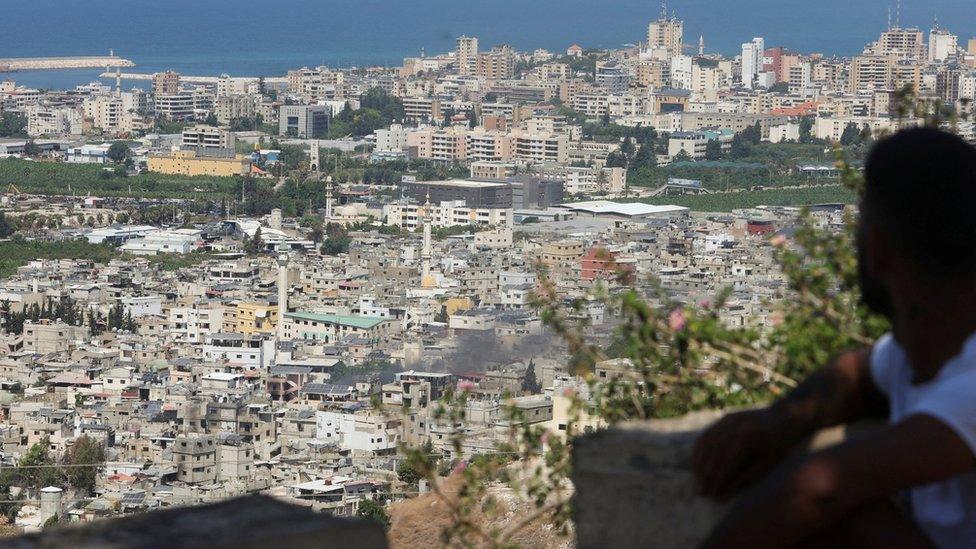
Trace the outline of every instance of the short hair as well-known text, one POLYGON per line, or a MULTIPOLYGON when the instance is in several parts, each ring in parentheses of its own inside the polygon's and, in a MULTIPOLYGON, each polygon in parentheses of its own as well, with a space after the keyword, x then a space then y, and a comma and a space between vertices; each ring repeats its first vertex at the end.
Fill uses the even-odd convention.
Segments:
POLYGON ((893 242, 921 272, 938 278, 976 275, 976 149, 958 136, 940 129, 920 127, 901 131, 879 141, 870 152, 865 167, 865 190, 861 202, 861 214, 869 223, 878 225, 891 236, 893 242))

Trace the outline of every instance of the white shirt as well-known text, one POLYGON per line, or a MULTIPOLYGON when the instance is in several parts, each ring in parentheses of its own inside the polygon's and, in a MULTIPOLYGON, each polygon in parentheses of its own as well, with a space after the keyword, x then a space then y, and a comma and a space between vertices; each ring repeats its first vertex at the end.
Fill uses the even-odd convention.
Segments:
MULTIPOLYGON (((890 406, 890 423, 897 423, 914 414, 924 414, 936 418, 954 430, 976 456, 976 333, 966 341, 960 354, 950 359, 933 379, 916 385, 911 384, 914 374, 905 351, 889 333, 876 342, 871 354, 870 365, 873 379, 880 391, 888 397, 890 406)), ((914 517, 917 523, 936 545, 941 548, 976 547, 976 469, 958 476, 910 489, 910 496, 914 517)))

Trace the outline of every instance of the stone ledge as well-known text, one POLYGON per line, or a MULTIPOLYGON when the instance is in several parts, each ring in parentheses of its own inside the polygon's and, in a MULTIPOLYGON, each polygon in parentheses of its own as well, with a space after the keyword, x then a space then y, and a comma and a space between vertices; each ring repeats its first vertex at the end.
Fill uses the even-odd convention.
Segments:
POLYGON ((252 495, 203 506, 175 508, 92 522, 84 525, 70 526, 4 540, 3 547, 32 549, 39 548, 160 548, 191 547, 253 549, 273 547, 277 549, 306 548, 335 548, 362 547, 370 549, 385 549, 388 545, 381 525, 368 521, 333 517, 279 501, 268 496, 252 495))
MULTIPOLYGON (((702 431, 728 411, 707 411, 672 419, 625 423, 608 430, 582 437, 575 442, 573 456, 573 481, 575 488, 573 509, 578 548, 583 549, 599 547, 694 547, 700 543, 726 511, 727 506, 699 496, 690 464, 695 440, 702 431)), ((844 440, 844 428, 836 428, 819 433, 794 453, 794 460, 812 448, 822 448, 844 440)))

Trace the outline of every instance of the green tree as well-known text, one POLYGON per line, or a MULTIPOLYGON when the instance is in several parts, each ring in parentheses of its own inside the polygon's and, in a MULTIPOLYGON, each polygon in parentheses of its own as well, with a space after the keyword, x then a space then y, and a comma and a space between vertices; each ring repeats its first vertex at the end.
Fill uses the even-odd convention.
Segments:
POLYGON ((26 142, 24 149, 24 154, 28 157, 36 157, 41 155, 42 151, 41 147, 37 145, 33 139, 31 139, 26 142))
POLYGON ((400 481, 410 485, 415 485, 424 477, 413 464, 406 460, 400 463, 397 468, 397 475, 400 481))
POLYGON ((532 394, 536 394, 541 392, 541 386, 536 376, 534 362, 530 360, 526 370, 526 372, 522 382, 522 391, 532 394))
POLYGON ((61 461, 65 467, 65 474, 68 485, 91 495, 94 491, 98 470, 105 459, 105 453, 101 444, 89 436, 81 436, 76 439, 61 461))
POLYGON ((721 142, 717 139, 710 139, 706 144, 705 155, 705 159, 711 161, 719 160, 722 155, 722 149, 721 142))
POLYGON ((384 528, 390 528, 391 520, 388 514, 383 506, 375 501, 373 500, 367 499, 360 502, 358 507, 357 516, 368 519, 373 520, 382 524, 384 528))
POLYGON ((14 234, 15 230, 5 216, 4 212, 0 212, 0 238, 6 238, 14 234))
POLYGON ((216 116, 213 112, 210 112, 206 118, 205 120, 205 124, 216 127, 219 126, 219 122, 216 116))
POLYGON ((0 114, 0 137, 27 137, 27 126, 28 122, 26 116, 20 113, 5 111, 0 114))
POLYGON ((849 122, 845 127, 840 138, 840 145, 847 146, 857 143, 861 140, 861 129, 853 122, 849 122))
POLYGON ((246 253, 252 255, 261 253, 264 249, 264 244, 261 233, 261 227, 259 226, 256 230, 252 238, 248 239, 245 235, 244 248, 246 253))
POLYGON ((109 159, 118 164, 122 163, 129 159, 131 155, 131 151, 128 145, 122 141, 115 141, 110 146, 107 152, 107 155, 109 159))

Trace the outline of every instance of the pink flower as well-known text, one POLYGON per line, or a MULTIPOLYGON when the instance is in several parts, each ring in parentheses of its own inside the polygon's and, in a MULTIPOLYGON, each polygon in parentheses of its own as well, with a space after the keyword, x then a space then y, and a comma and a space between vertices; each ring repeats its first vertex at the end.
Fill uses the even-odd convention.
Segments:
POLYGON ((550 436, 551 432, 550 430, 546 430, 540 437, 540 443, 544 445, 548 443, 547 442, 550 436))
POLYGON ((468 465, 466 461, 462 460, 461 459, 452 470, 452 474, 458 474, 462 473, 466 470, 467 466, 468 465))
POLYGON ((698 306, 701 308, 706 308, 706 309, 711 307, 711 301, 707 299, 703 299, 698 301, 698 306))
POLYGON ((469 392, 473 391, 476 387, 475 383, 469 380, 460 380, 457 385, 457 390, 463 392, 469 392))
POLYGON ((783 234, 777 234, 770 239, 770 244, 775 247, 780 248, 784 247, 787 242, 787 237, 783 234))
POLYGON ((670 329, 677 332, 683 330, 686 324, 687 320, 685 312, 682 308, 676 308, 670 313, 668 321, 670 329))
POLYGON ((563 397, 570 398, 571 398, 575 395, 575 391, 574 388, 570 387, 564 387, 561 392, 563 397))

